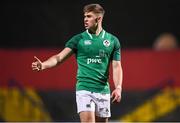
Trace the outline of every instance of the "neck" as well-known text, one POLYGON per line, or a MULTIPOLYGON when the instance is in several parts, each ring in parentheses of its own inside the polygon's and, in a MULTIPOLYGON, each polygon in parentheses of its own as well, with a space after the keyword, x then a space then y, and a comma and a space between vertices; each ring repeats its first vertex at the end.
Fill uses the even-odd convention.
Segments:
POLYGON ((96 35, 99 35, 102 30, 102 28, 101 24, 97 24, 97 26, 91 29, 88 29, 89 32, 96 35))

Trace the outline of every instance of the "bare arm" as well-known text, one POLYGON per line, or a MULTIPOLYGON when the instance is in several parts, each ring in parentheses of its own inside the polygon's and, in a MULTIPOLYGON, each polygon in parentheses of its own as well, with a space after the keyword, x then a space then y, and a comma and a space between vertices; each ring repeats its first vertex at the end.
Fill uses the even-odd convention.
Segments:
POLYGON ((121 61, 117 61, 113 60, 112 62, 113 74, 113 79, 115 87, 114 91, 112 93, 112 97, 114 97, 112 102, 116 101, 119 102, 120 102, 121 97, 122 85, 123 71, 122 70, 121 61))
POLYGON ((36 61, 32 63, 32 70, 39 71, 39 70, 43 70, 49 68, 51 68, 61 63, 70 56, 71 56, 73 52, 72 53, 72 49, 68 48, 64 48, 61 52, 55 55, 54 55, 48 59, 46 61, 42 62, 36 57, 35 56, 36 61))

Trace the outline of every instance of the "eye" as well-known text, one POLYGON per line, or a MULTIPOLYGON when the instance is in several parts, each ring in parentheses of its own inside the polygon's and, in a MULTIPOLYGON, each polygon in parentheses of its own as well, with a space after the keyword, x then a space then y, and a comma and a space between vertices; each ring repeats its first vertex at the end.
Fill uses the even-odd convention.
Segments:
POLYGON ((93 17, 90 15, 85 16, 88 18, 89 18, 93 17))

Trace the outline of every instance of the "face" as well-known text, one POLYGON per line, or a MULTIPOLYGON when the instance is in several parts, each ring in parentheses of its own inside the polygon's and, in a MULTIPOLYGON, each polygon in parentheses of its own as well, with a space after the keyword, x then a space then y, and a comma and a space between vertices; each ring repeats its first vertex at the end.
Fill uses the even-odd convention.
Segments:
POLYGON ((91 29, 96 27, 98 22, 98 16, 92 12, 85 12, 84 15, 84 25, 86 29, 91 29))

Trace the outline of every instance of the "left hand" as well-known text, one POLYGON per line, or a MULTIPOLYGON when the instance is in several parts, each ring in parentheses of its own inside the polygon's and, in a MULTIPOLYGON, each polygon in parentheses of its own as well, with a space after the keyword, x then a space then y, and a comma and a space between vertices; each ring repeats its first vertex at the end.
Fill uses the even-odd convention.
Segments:
POLYGON ((112 103, 116 102, 120 102, 121 98, 121 89, 119 88, 115 88, 117 89, 113 90, 112 95, 111 93, 112 103))

